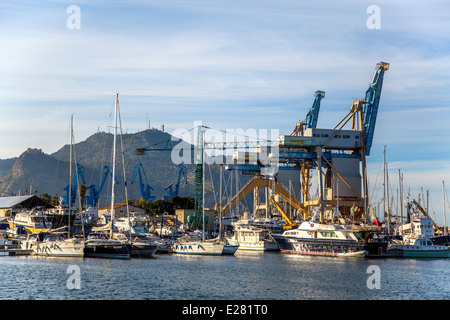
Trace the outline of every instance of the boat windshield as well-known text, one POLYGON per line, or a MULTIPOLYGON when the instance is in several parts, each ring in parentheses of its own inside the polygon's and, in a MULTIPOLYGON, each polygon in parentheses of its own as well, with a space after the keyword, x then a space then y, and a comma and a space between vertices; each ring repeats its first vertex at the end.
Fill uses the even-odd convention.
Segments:
POLYGON ((45 221, 44 217, 38 216, 40 217, 31 217, 31 222, 36 223, 44 223, 45 221))
POLYGON ((44 239, 44 241, 51 242, 59 240, 62 240, 63 238, 61 236, 53 234, 49 234, 51 235, 46 235, 44 239))
POLYGON ((146 225, 146 221, 139 220, 135 220, 134 222, 134 226, 145 227, 146 225))
POLYGON ((353 233, 356 238, 356 239, 361 240, 363 240, 363 238, 360 232, 355 232, 353 233))
POLYGON ((91 233, 90 235, 89 233, 88 239, 96 239, 107 240, 108 238, 106 234, 102 233, 91 233))

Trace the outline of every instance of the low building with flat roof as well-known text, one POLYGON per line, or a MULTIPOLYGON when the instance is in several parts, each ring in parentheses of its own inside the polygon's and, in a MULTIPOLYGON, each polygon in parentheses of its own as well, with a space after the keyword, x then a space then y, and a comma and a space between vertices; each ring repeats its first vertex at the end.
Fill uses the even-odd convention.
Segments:
POLYGON ((44 209, 52 208, 53 206, 48 203, 35 195, 26 195, 23 196, 0 197, 0 217, 10 217, 21 210, 30 210, 37 207, 41 207, 44 209))

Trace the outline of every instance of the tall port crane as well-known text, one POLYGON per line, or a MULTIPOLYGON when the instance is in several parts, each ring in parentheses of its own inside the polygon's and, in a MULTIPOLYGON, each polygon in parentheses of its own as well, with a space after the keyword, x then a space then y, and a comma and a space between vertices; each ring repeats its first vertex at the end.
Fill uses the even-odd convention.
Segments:
POLYGON ((306 117, 306 127, 309 128, 316 128, 317 126, 318 118, 320 107, 321 101, 325 96, 325 92, 319 90, 315 92, 315 99, 311 108, 308 113, 306 117))
MULTIPOLYGON (((102 191, 105 184, 107 178, 110 176, 112 177, 111 167, 106 165, 105 165, 102 171, 99 175, 95 181, 95 183, 87 187, 86 190, 87 195, 85 197, 85 202, 86 206, 96 207, 98 205, 98 201, 100 194, 102 191), (100 187, 97 187, 97 184, 100 179, 100 178, 103 175, 102 181, 101 182, 100 187)), ((115 183, 119 183, 116 180, 115 183)))
POLYGON ((168 196, 164 196, 164 200, 167 200, 175 196, 178 196, 180 186, 180 182, 182 175, 184 178, 184 180, 187 185, 187 170, 184 164, 182 164, 182 163, 178 165, 172 180, 172 182, 168 187, 163 190, 168 191, 169 195, 168 196))
POLYGON ((134 168, 133 178, 131 184, 133 184, 137 176, 139 177, 140 189, 141 195, 146 201, 148 200, 152 201, 156 199, 156 197, 155 196, 151 196, 151 191, 155 189, 149 185, 144 169, 142 163, 137 164, 134 168), (145 185, 144 182, 143 177, 145 180, 145 185))
POLYGON ((302 135, 305 128, 316 128, 317 126, 318 118, 320 109, 321 101, 325 96, 325 92, 318 89, 315 93, 315 98, 312 106, 306 116, 306 119, 297 123, 291 135, 302 135))
POLYGON ((76 168, 77 169, 73 171, 71 180, 73 181, 72 186, 68 185, 62 190, 66 191, 66 195, 62 197, 61 201, 61 205, 72 205, 75 203, 77 193, 78 185, 85 184, 86 184, 84 178, 84 167, 81 165, 77 163, 76 168), (70 193, 70 198, 72 203, 70 204, 69 203, 69 191, 70 193))
POLYGON ((380 99, 384 75, 385 71, 389 69, 389 63, 383 62, 379 62, 376 67, 376 71, 369 87, 366 92, 365 99, 365 103, 363 106, 362 116, 364 125, 364 141, 366 154, 368 157, 372 145, 375 126, 380 99))

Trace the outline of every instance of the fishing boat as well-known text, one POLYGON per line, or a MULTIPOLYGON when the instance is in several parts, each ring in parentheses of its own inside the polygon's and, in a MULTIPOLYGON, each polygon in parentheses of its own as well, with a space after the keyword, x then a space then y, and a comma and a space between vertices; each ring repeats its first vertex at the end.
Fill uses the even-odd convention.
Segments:
POLYGON ((360 231, 349 226, 333 224, 323 224, 313 220, 313 221, 303 221, 298 228, 284 231, 282 234, 272 234, 282 253, 287 253, 305 255, 319 255, 328 256, 351 257, 362 257, 368 254, 365 248, 365 241, 361 238, 360 231))
POLYGON ((265 229, 258 228, 251 225, 247 226, 240 225, 235 227, 234 236, 226 238, 229 244, 238 246, 238 251, 278 251, 279 249, 276 242, 271 236, 269 231, 265 229))
POLYGON ((450 257, 450 247, 446 246, 436 245, 432 242, 430 238, 425 236, 405 236, 401 242, 394 244, 387 248, 387 254, 394 256, 400 257, 423 258, 446 258, 450 257))

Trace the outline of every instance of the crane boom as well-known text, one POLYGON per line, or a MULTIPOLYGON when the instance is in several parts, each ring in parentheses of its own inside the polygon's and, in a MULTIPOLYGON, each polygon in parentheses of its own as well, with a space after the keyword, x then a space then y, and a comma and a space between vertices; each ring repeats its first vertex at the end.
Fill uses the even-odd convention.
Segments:
POLYGON ((383 62, 378 62, 375 73, 372 81, 369 87, 366 92, 365 101, 366 102, 363 106, 364 135, 364 143, 366 147, 366 155, 369 156, 374 134, 375 126, 380 99, 382 87, 383 82, 384 72, 389 69, 389 63, 383 62))
POLYGON ((155 200, 155 196, 151 196, 151 190, 155 189, 149 185, 144 169, 142 163, 140 163, 134 167, 134 171, 133 178, 131 184, 133 184, 137 176, 139 177, 140 187, 141 196, 146 200, 155 200), (143 176, 145 180, 145 185, 142 177, 143 176))
POLYGON ((309 128, 316 128, 317 124, 321 101, 325 96, 325 92, 323 91, 317 90, 315 93, 315 98, 313 104, 306 117, 306 127, 309 128))
MULTIPOLYGON (((98 201, 100 194, 102 191, 106 181, 108 175, 112 177, 111 168, 110 166, 105 165, 102 171, 97 178, 94 184, 91 185, 86 188, 88 192, 88 194, 85 198, 85 203, 87 206, 91 206, 95 207, 98 205, 98 201), (99 188, 97 188, 97 184, 103 173, 103 177, 99 188)), ((118 183, 117 181, 114 183, 118 183)))
POLYGON ((164 196, 164 199, 167 200, 175 196, 178 196, 180 184, 181 176, 183 176, 186 184, 187 184, 187 178, 186 173, 187 175, 187 170, 184 164, 183 165, 182 163, 178 165, 172 180, 172 183, 166 188, 164 190, 169 192, 169 196, 164 196))
POLYGON ((282 209, 278 203, 279 202, 276 202, 274 198, 271 195, 270 200, 275 206, 285 220, 286 221, 286 225, 283 228, 288 230, 293 228, 298 227, 298 225, 293 223, 290 219, 282 209))
POLYGON ((76 165, 76 169, 72 174, 72 185, 67 185, 63 190, 67 191, 66 192, 66 196, 63 196, 62 199, 61 204, 64 205, 68 205, 70 206, 75 202, 77 193, 78 185, 84 184, 85 185, 86 184, 84 178, 84 167, 81 165, 77 163, 76 165), (69 202, 69 191, 70 193, 70 198, 72 203, 70 205, 69 202))

